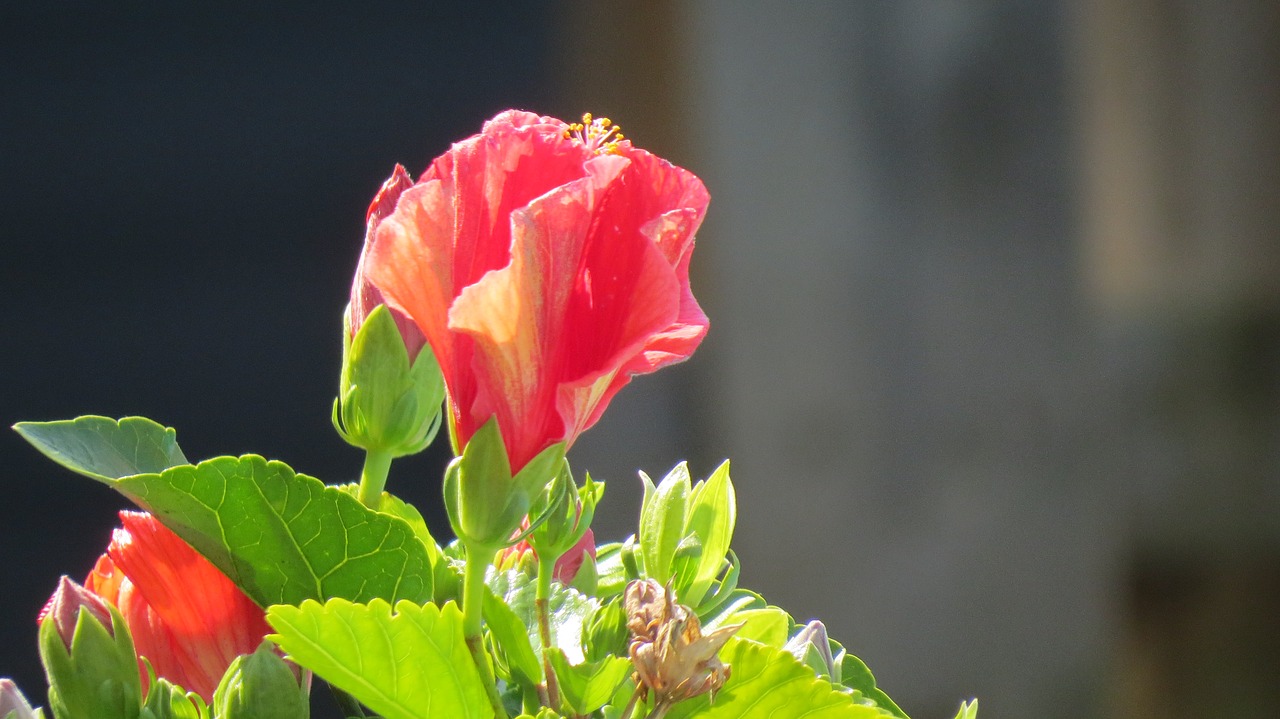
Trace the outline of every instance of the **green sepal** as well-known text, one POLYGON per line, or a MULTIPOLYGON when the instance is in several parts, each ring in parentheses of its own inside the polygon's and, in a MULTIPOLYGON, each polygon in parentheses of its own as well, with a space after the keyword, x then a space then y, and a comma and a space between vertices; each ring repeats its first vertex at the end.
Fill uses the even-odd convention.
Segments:
POLYGON ((582 643, 585 648, 585 657, 588 662, 595 662, 610 656, 621 656, 626 654, 630 632, 627 626, 627 619, 621 595, 617 595, 602 603, 584 625, 582 643))
POLYGON ((207 719, 211 716, 217 716, 222 719, 220 715, 211 715, 207 706, 201 697, 193 692, 188 692, 163 678, 158 678, 152 673, 146 701, 141 710, 140 719, 207 719))
POLYGON ((978 701, 976 698, 966 702, 962 702, 955 719, 977 719, 978 713, 978 701))
POLYGON ((537 494, 559 471, 564 461, 565 443, 561 442, 544 449, 513 476, 496 418, 492 416, 470 439, 460 455, 451 462, 445 472, 444 491, 446 508, 455 534, 463 544, 495 550, 507 545, 530 509, 537 494))
POLYGON ((538 497, 530 511, 530 515, 540 518, 541 522, 532 527, 527 538, 528 543, 542 560, 553 563, 576 545, 590 528, 596 507, 603 495, 605 487, 604 483, 594 482, 588 472, 583 487, 576 486, 567 460, 555 478, 538 497))
POLYGON ((632 670, 630 661, 624 657, 615 656, 605 657, 597 661, 571 665, 563 652, 555 647, 548 651, 548 657, 558 680, 562 698, 576 714, 583 715, 592 713, 610 701, 618 687, 625 681, 632 670))
POLYGON ((86 607, 79 610, 69 652, 52 616, 46 616, 39 627, 39 652, 49 684, 49 708, 56 719, 136 719, 140 714, 142 703, 141 682, 133 642, 123 618, 115 607, 108 604, 112 626, 109 631, 86 607))
POLYGON ((390 312, 384 305, 379 305, 368 316, 352 338, 350 330, 344 331, 344 348, 339 393, 334 405, 332 418, 336 431, 350 444, 370 451, 390 453, 394 457, 417 453, 430 444, 441 425, 441 408, 445 392, 443 378, 437 361, 429 345, 424 345, 415 360, 411 361, 402 337, 390 312))
POLYGON ((306 719, 309 715, 309 695, 288 664, 277 654, 269 641, 264 641, 253 653, 237 657, 228 668, 215 691, 213 698, 214 714, 220 719, 306 719))
POLYGON ((683 462, 677 465, 656 487, 648 476, 642 472, 641 476, 644 486, 638 538, 646 575, 665 585, 673 576, 673 564, 678 547, 685 536, 685 519, 687 515, 691 482, 687 464, 683 462))
POLYGON ((189 463, 176 443, 176 431, 144 417, 125 417, 117 420, 91 414, 73 419, 45 422, 19 422, 12 428, 42 453, 60 465, 72 471, 108 484, 117 479, 143 473, 159 473, 171 467, 189 463))

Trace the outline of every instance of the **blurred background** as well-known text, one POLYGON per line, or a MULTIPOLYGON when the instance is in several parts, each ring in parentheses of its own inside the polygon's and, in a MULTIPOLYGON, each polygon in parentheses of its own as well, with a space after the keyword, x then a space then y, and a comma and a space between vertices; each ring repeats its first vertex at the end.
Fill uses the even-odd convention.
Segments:
MULTIPOLYGON (((951 717, 961 698, 980 696, 984 718, 1275 716, 1280 687, 1280 5, 1264 0, 1082 0, 1078 2, 697 2, 415 3, 327 9, 325 4, 10 2, 0 8, 0 272, 4 296, 0 421, 143 414, 176 428, 188 457, 257 452, 333 483, 355 478, 361 458, 328 425, 340 356, 340 323, 369 200, 397 161, 414 172, 501 109, 514 106, 572 119, 586 111, 614 118, 638 144, 700 174, 714 197, 694 261, 694 285, 713 329, 691 362, 632 384, 570 454, 576 467, 610 483, 597 537, 620 539, 635 529, 641 469, 658 478, 683 458, 700 477, 731 456, 740 509, 736 540, 745 583, 801 620, 819 616, 913 717, 951 717)), ((119 497, 46 461, 11 432, 2 432, 0 669, 42 702, 34 616, 63 572, 81 578, 107 543, 119 497)), ((444 445, 394 467, 389 488, 426 509, 439 536, 448 532, 438 502, 444 445)))

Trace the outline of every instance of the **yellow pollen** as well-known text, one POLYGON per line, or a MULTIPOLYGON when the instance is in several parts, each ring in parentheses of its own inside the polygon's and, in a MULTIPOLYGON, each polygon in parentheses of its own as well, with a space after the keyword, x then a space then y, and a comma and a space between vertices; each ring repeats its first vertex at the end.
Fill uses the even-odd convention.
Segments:
POLYGON ((569 124, 564 133, 564 139, 576 139, 598 154, 616 154, 618 150, 618 143, 624 139, 619 126, 613 124, 609 118, 593 118, 592 113, 585 113, 582 117, 582 122, 569 124))

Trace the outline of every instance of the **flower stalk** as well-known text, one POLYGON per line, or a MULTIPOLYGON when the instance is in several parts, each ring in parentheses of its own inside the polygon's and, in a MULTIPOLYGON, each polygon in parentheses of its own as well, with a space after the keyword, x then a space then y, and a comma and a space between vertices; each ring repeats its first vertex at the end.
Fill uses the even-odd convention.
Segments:
POLYGON ((538 623, 540 640, 543 648, 542 657, 544 670, 546 677, 546 687, 550 709, 560 712, 560 699, 558 681, 548 653, 553 644, 550 628, 550 618, 549 601, 551 590, 551 582, 558 556, 539 554, 535 598, 535 609, 538 623))
POLYGON ((497 719, 507 719, 508 715, 497 691, 496 680, 484 644, 481 630, 486 571, 497 552, 496 548, 470 543, 465 545, 466 551, 463 592, 463 632, 466 643, 476 665, 482 684, 485 688, 497 719))
POLYGON ((361 476, 358 492, 358 498, 360 502, 371 509, 376 510, 380 509, 382 493, 385 487, 393 456, 391 452, 384 450, 372 450, 367 450, 361 476))

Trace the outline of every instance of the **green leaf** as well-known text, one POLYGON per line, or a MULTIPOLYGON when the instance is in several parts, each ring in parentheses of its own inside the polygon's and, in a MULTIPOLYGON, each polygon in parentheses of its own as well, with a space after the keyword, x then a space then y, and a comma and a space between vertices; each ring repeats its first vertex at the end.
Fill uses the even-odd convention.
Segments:
POLYGON ((627 619, 621 596, 614 596, 604 602, 596 612, 592 615, 584 629, 583 642, 585 646, 587 661, 597 661, 611 655, 625 655, 630 632, 626 624, 627 619))
POLYGON ((672 563, 679 545, 684 536, 685 522, 691 485, 690 475, 686 464, 681 462, 655 487, 650 479, 641 472, 645 487, 639 530, 639 545, 647 575, 663 585, 672 577, 672 563))
POLYGON ((733 486, 729 476, 729 461, 725 460, 706 481, 698 483, 693 489, 690 499, 685 534, 696 536, 701 546, 701 553, 697 566, 682 591, 677 586, 677 595, 682 603, 697 608, 721 570, 731 542, 736 520, 736 500, 733 486))
POLYGON ((840 664, 840 684, 856 691, 887 712, 902 719, 908 719, 907 715, 887 694, 877 687, 875 679, 867 665, 860 659, 845 650, 836 642, 830 642, 837 650, 836 662, 840 664))
POLYGON ((975 698, 968 702, 963 702, 955 719, 977 719, 978 713, 978 700, 975 698))
POLYGON ((726 622, 731 624, 744 623, 744 626, 735 633, 734 637, 755 641, 776 648, 781 648, 785 645, 792 618, 783 610, 773 605, 761 608, 751 609, 738 612, 727 618, 726 622))
POLYGON ((158 474, 143 474, 114 481, 114 487, 156 516, 210 560, 260 605, 298 604, 307 599, 325 600, 336 596, 358 602, 374 599, 428 601, 432 594, 432 568, 426 551, 411 527, 401 519, 369 509, 337 487, 326 487, 319 480, 293 472, 286 464, 251 455, 238 458, 222 457, 191 465, 175 467, 158 474))
POLYGON ((37 449, 55 462, 73 471, 105 483, 136 474, 161 472, 168 468, 189 463, 177 445, 175 431, 143 417, 127 417, 117 420, 99 416, 83 416, 75 419, 47 422, 19 422, 13 428, 37 449))
POLYGON ((494 712, 464 639, 461 612, 453 602, 439 608, 432 604, 421 606, 407 600, 396 603, 394 615, 389 604, 378 598, 365 605, 334 598, 323 605, 310 600, 299 606, 272 606, 268 611, 267 620, 278 633, 270 636, 293 660, 343 690, 386 719, 491 719, 494 712))
MULTIPOLYGON (((557 583, 553 583, 548 603, 552 645, 561 649, 572 663, 582 663, 585 657, 582 645, 583 626, 594 615, 599 605, 599 601, 557 583)), ((535 652, 541 657, 542 644, 540 639, 535 605, 536 585, 532 577, 518 569, 494 574, 488 581, 489 586, 505 603, 525 627, 535 652)))
POLYGON ((542 666, 531 642, 528 626, 506 603, 491 591, 486 591, 483 609, 484 618, 494 639, 505 654, 509 666, 529 681, 539 684, 545 680, 542 666))
POLYGON ((608 657, 596 662, 571 665, 563 652, 553 648, 548 654, 564 697, 577 714, 588 714, 600 708, 611 699, 619 686, 624 682, 631 671, 631 662, 624 657, 608 657))
POLYGON ((597 578, 596 597, 607 598, 621 594, 630 579, 622 562, 622 543, 617 542, 600 545, 597 550, 596 563, 597 578))
POLYGON ((713 699, 705 694, 676 704, 666 716, 670 719, 736 719, 740 717, 767 717, 775 719, 883 719, 877 708, 855 704, 851 696, 840 691, 829 682, 818 678, 811 669, 799 662, 788 652, 747 641, 732 639, 720 653, 720 658, 731 666, 731 677, 713 699))

